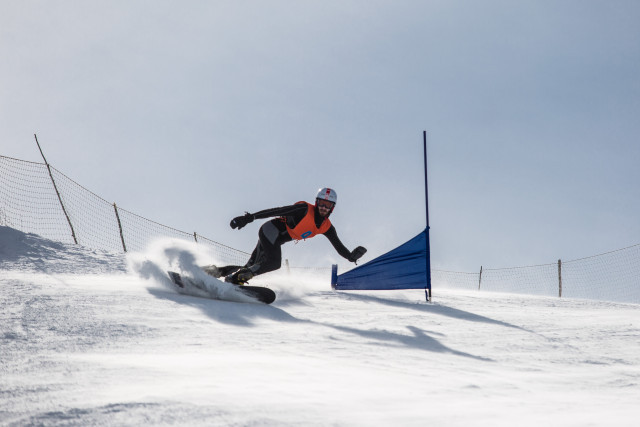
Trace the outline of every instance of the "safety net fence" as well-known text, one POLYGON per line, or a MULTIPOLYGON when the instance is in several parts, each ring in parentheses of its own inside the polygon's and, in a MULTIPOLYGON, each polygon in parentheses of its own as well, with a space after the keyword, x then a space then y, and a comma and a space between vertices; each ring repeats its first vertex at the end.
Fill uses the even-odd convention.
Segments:
POLYGON ((182 231, 156 222, 138 215, 105 200, 77 183, 50 165, 0 156, 0 224, 50 239, 66 243, 76 243, 89 248, 105 250, 114 252, 143 251, 152 240, 163 237, 171 237, 193 241, 210 246, 219 260, 225 263, 243 265, 251 254, 230 247, 203 236, 182 231))
POLYGON ((592 299, 623 302, 640 303, 640 244, 597 255, 568 261, 559 260, 553 263, 538 265, 504 268, 481 268, 475 273, 438 270, 432 269, 432 286, 446 288, 529 294, 534 295, 592 299))
MULTIPOLYGON (((88 190, 48 164, 21 160, 0 155, 0 224, 60 242, 75 243, 91 248, 116 252, 142 251, 154 238, 171 237, 193 241, 210 246, 220 261, 231 264, 244 264, 251 254, 230 247, 204 236, 179 230, 156 222, 119 207, 88 190)), ((640 244, 598 255, 567 261, 559 260, 553 263, 529 266, 504 268, 482 268, 477 272, 460 272, 431 269, 432 288, 446 288, 516 293, 640 303, 640 244)), ((293 271, 311 271, 329 275, 331 268, 290 267, 285 260, 285 267, 293 271)))

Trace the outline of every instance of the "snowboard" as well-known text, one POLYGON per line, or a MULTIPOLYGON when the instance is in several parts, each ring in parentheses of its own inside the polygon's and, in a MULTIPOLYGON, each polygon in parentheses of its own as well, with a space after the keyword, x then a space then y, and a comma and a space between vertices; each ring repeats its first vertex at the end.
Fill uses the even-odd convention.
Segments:
POLYGON ((184 290, 188 286, 192 286, 206 292, 209 298, 223 300, 243 302, 233 298, 233 293, 238 293, 250 297, 256 301, 261 303, 270 304, 275 301, 276 295, 274 291, 268 288, 259 286, 234 285, 232 289, 232 293, 222 293, 214 296, 206 287, 204 284, 190 278, 181 276, 180 274, 172 271, 167 271, 168 275, 175 286, 184 290))

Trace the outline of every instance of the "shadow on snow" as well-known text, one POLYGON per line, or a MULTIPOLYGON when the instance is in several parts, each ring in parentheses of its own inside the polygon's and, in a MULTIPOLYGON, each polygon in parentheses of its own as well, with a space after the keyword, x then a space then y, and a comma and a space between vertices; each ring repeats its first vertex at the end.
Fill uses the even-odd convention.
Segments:
MULTIPOLYGON (((483 361, 494 361, 490 359, 459 351, 446 346, 425 331, 415 326, 406 326, 411 335, 377 329, 369 330, 297 318, 278 307, 261 304, 229 302, 178 294, 164 290, 154 289, 149 289, 150 293, 156 297, 197 308, 210 318, 220 323, 237 325, 243 327, 255 327, 257 320, 270 320, 280 322, 287 322, 318 326, 349 334, 355 335, 370 340, 371 345, 406 347, 431 352, 451 354, 483 361)), ((391 301, 370 297, 360 296, 356 298, 367 301, 369 297, 376 302, 386 303, 403 308, 412 307, 412 304, 391 301)), ((474 316, 475 322, 479 319, 487 319, 458 310, 460 316, 464 313, 464 317, 474 316)), ((422 310, 433 307, 425 306, 420 306, 422 310)), ((431 335, 439 335, 433 331, 431 335)), ((503 322, 491 321, 500 324, 503 322)))
POLYGON ((367 295, 349 293, 349 294, 340 293, 341 297, 351 299, 374 303, 405 309, 410 309, 424 313, 428 313, 440 315, 461 320, 491 324, 531 332, 521 327, 470 312, 454 308, 436 304, 427 304, 429 303, 419 304, 413 302, 393 300, 367 295))

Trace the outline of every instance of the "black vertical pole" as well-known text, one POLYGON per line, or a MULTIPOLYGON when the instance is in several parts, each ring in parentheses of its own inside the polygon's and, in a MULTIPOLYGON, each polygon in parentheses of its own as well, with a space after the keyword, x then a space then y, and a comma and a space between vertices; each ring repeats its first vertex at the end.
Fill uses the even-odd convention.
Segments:
POLYGON ((427 301, 431 301, 432 294, 431 289, 431 280, 430 257, 430 237, 429 228, 430 230, 429 221, 428 188, 427 159, 427 131, 423 131, 424 153, 425 182, 425 193, 426 215, 426 259, 427 285, 425 289, 427 301))
POLYGON ((72 237, 75 244, 78 244, 74 229, 69 216, 66 210, 60 194, 52 174, 50 165, 48 163, 44 155, 39 143, 37 139, 37 134, 33 134, 35 139, 39 150, 47 168, 51 180, 55 191, 63 212, 67 220, 69 226, 71 230, 72 237))
POLYGON ((125 241, 123 235, 123 231, 116 203, 114 202, 113 204, 119 230, 122 244, 124 252, 126 253, 127 251, 125 241))
POLYGON ((562 265, 561 260, 560 258, 558 261, 558 271, 559 289, 559 296, 561 299, 562 295, 562 276, 561 269, 562 265))

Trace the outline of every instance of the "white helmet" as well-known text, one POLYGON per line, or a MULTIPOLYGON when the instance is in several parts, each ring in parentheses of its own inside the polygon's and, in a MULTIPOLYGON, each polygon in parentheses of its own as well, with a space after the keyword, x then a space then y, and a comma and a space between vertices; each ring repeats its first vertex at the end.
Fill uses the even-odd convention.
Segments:
POLYGON ((316 196, 316 200, 320 199, 321 200, 326 200, 336 204, 337 200, 337 194, 334 189, 328 188, 320 188, 316 196))

